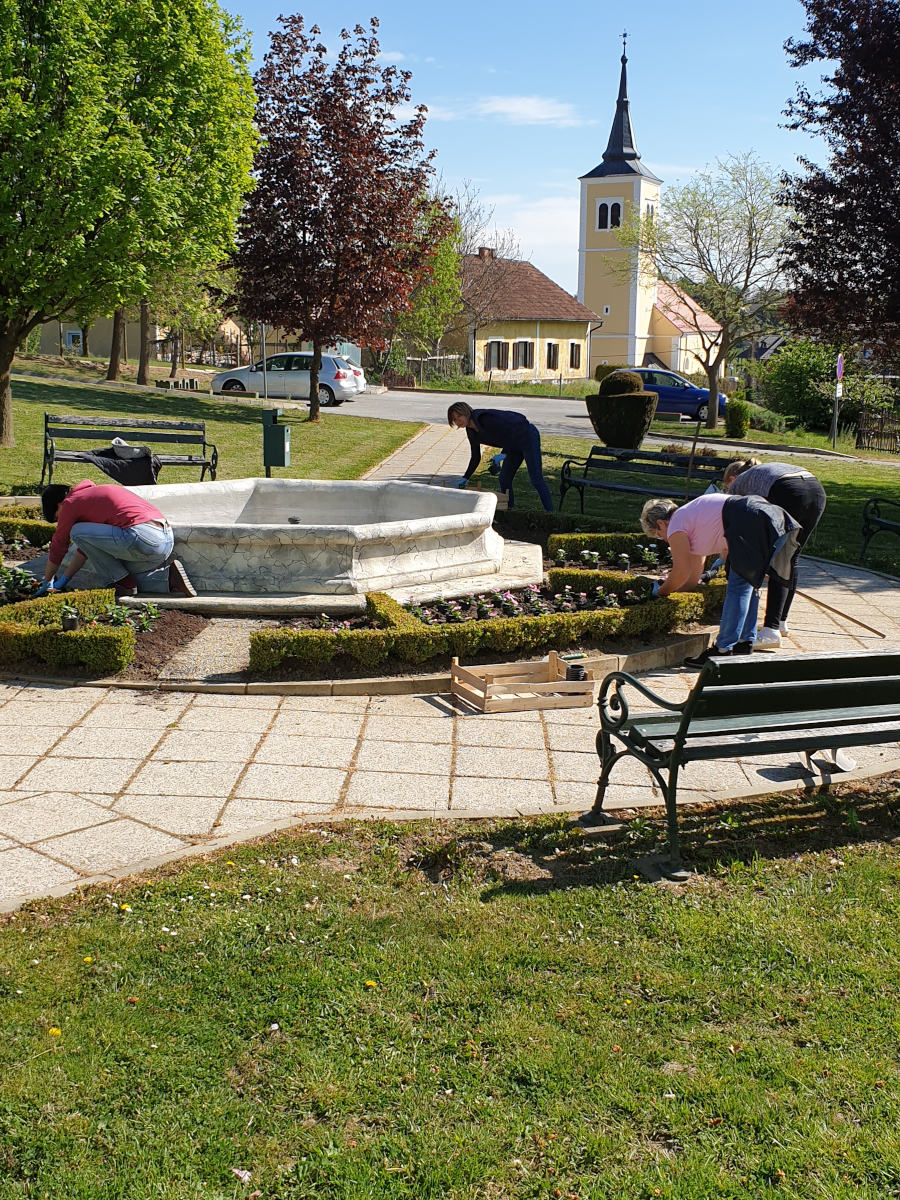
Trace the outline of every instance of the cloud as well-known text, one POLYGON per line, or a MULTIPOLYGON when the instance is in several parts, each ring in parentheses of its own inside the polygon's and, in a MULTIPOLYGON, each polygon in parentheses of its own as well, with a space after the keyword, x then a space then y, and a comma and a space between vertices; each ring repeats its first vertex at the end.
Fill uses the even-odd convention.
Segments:
POLYGON ((409 56, 402 52, 398 51, 383 51, 378 54, 378 61, 384 63, 399 63, 408 61, 409 56))
POLYGON ((578 118, 572 105, 548 97, 534 96, 488 96, 474 104, 473 112, 478 116, 496 117, 511 124, 520 125, 551 125, 560 127, 581 125, 587 123, 578 118))

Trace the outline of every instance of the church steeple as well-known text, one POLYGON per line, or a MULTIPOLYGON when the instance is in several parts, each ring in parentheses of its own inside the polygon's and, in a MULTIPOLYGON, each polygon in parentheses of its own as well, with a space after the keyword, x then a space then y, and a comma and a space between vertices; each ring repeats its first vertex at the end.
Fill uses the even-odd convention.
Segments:
POLYGON ((619 89, 615 114, 607 146, 600 164, 582 178, 597 178, 610 176, 639 175, 652 180, 657 178, 640 162, 640 155, 636 147, 630 112, 630 106, 627 91, 627 33, 623 33, 623 48, 619 89))

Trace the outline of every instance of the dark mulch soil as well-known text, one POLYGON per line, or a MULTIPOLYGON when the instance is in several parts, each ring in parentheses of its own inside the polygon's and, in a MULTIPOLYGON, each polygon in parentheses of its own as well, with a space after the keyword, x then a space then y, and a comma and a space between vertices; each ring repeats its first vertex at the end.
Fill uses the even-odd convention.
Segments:
POLYGON ((40 557, 47 553, 47 547, 28 547, 14 548, 7 543, 0 541, 0 560, 6 567, 20 566, 24 563, 40 557))
POLYGON ((367 616, 361 616, 344 618, 339 616, 329 617, 325 620, 319 615, 312 617, 298 617, 274 623, 275 627, 299 630, 316 630, 333 631, 339 629, 343 630, 372 629, 378 628, 367 616))
POLYGON ((154 680, 158 678, 160 670, 173 656, 205 629, 209 622, 208 618, 195 614, 167 608, 148 630, 137 634, 134 659, 124 674, 123 678, 137 680, 154 680))

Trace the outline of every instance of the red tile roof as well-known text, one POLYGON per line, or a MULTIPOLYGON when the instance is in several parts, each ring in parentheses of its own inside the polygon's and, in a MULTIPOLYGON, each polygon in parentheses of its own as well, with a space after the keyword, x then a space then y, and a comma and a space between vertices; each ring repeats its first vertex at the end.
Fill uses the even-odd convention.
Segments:
POLYGON ((676 326, 682 334, 696 334, 699 330, 705 332, 714 333, 721 330, 721 326, 701 308, 699 304, 681 289, 660 280, 657 284, 657 297, 654 307, 676 326))
POLYGON ((469 296, 477 307, 482 307, 484 300, 475 300, 475 294, 490 292, 489 304, 490 312, 483 315, 493 320, 546 320, 588 322, 600 319, 595 313, 580 303, 530 263, 526 261, 499 259, 472 254, 462 257, 462 293, 464 302, 469 296), (486 278, 489 272, 495 279, 486 278))

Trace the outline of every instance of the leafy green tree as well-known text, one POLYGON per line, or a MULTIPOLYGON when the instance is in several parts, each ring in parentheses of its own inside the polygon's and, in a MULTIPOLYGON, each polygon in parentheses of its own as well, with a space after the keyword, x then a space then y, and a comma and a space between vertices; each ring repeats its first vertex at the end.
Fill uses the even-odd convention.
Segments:
POLYGON ((810 430, 828 431, 832 423, 834 407, 837 356, 843 350, 846 362, 843 383, 843 396, 840 404, 839 423, 852 424, 858 420, 861 408, 891 408, 896 399, 891 388, 870 374, 868 366, 859 359, 855 349, 826 343, 797 339, 788 342, 768 362, 751 364, 751 373, 758 380, 763 399, 768 408, 793 420, 797 425, 810 430))
POLYGON ((0 0, 0 445, 13 445, 9 372, 16 346, 40 323, 75 312, 82 316, 109 312, 147 296, 161 268, 189 270, 223 256, 230 247, 243 193, 249 188, 253 145, 253 92, 247 68, 248 45, 236 22, 210 0, 0 0))
MULTIPOLYGON (((751 153, 727 157, 678 188, 666 188, 658 215, 631 214, 619 233, 622 244, 632 251, 632 262, 622 268, 628 272, 639 270, 650 278, 661 278, 676 288, 684 284, 697 305, 687 304, 683 291, 675 296, 677 311, 700 341, 694 356, 706 376, 711 397, 718 394, 724 366, 736 345, 756 338, 770 326, 773 308, 783 291, 778 260, 788 216, 777 202, 778 178, 771 169, 751 153), (712 330, 704 319, 704 309, 722 328, 712 330)), ((718 405, 710 402, 706 425, 716 428, 718 405)))
POLYGON ((442 201, 436 198, 430 207, 426 218, 435 236, 433 255, 411 295, 406 309, 400 312, 395 331, 408 348, 427 353, 438 353, 443 335, 462 307, 461 286, 461 232, 458 218, 451 218, 448 229, 446 210, 442 201))

